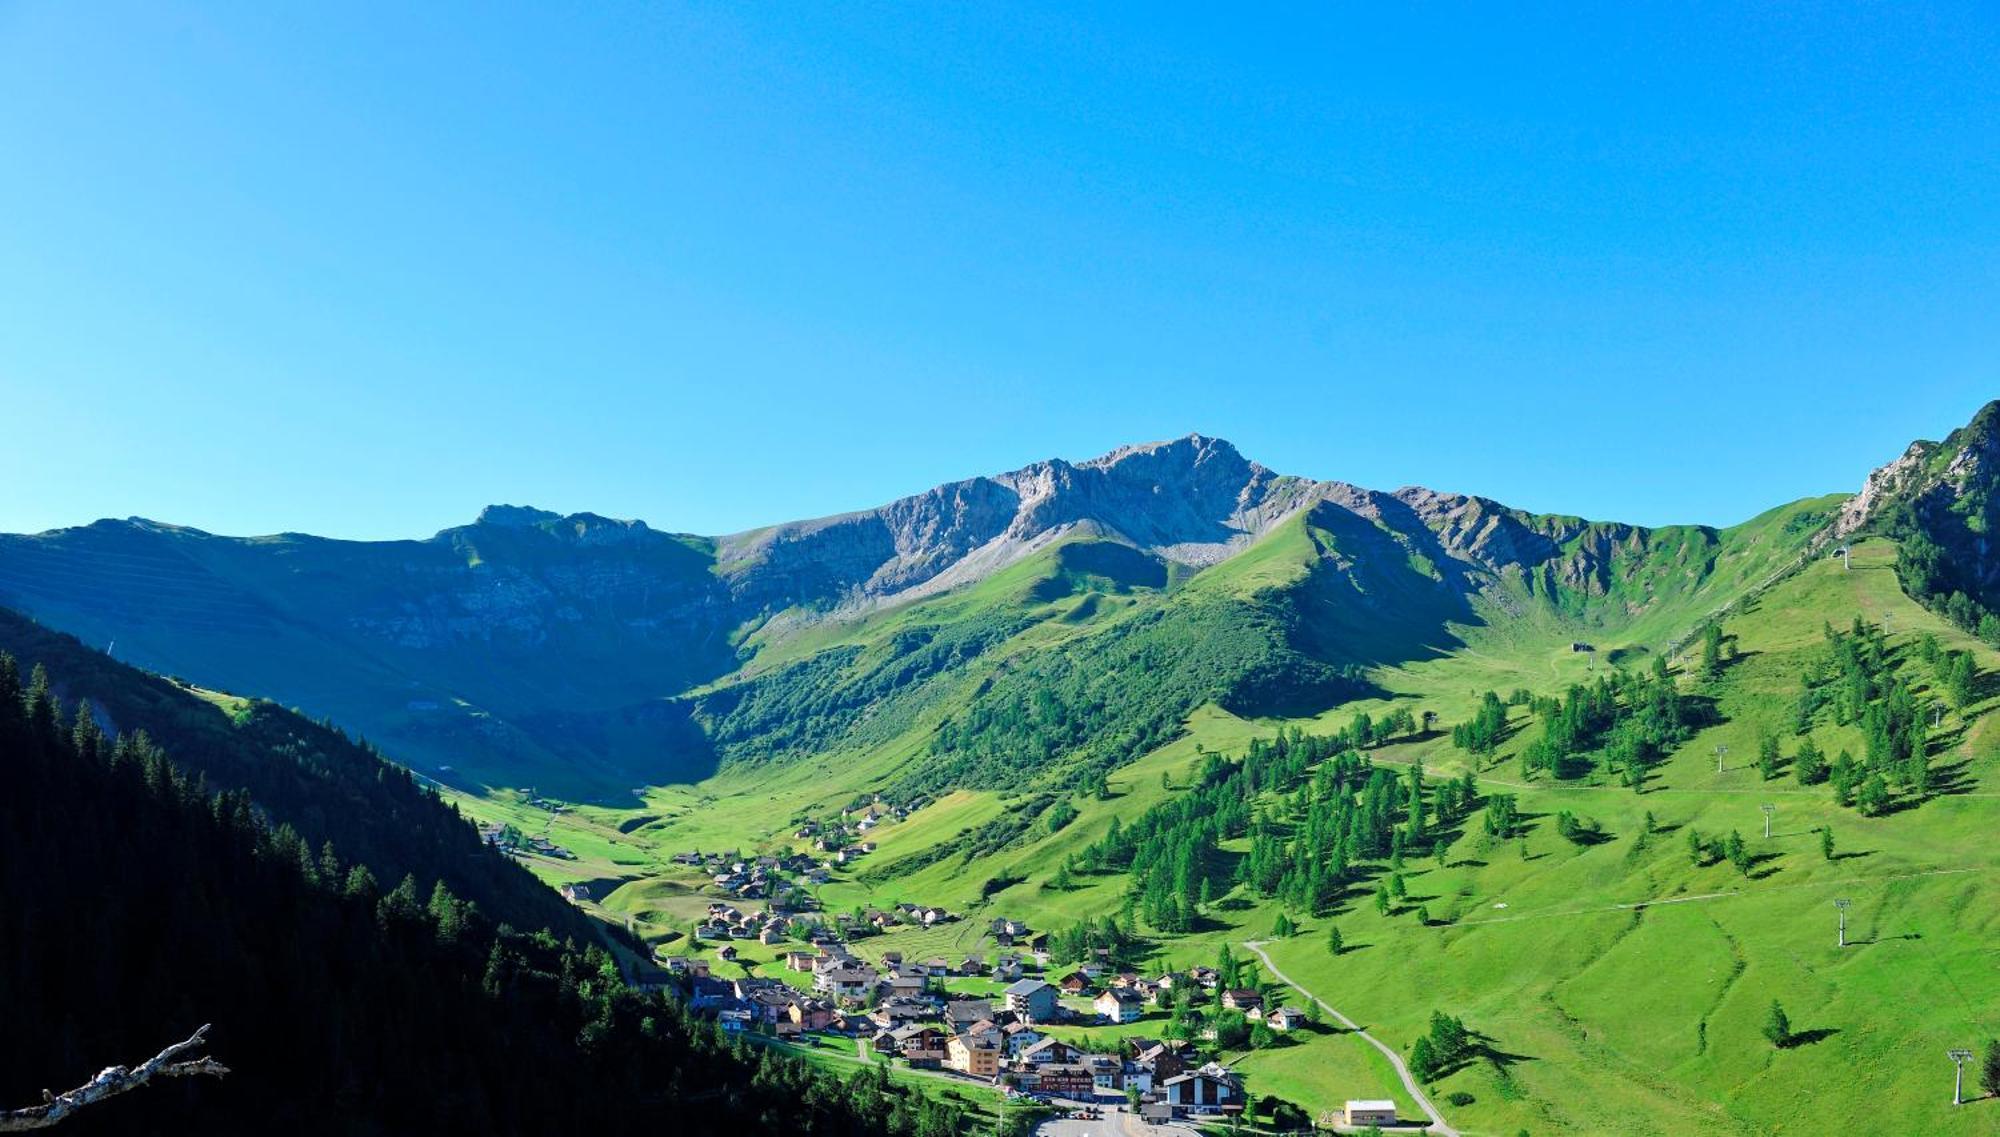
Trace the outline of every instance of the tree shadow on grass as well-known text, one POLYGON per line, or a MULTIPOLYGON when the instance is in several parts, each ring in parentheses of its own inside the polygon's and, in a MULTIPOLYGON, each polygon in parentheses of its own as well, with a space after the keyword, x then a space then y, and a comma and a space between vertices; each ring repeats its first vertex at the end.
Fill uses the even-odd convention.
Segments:
POLYGON ((1815 1028, 1809 1030, 1794 1032, 1787 1037, 1784 1044, 1784 1049, 1795 1049, 1816 1044, 1841 1032, 1840 1028, 1815 1028))
POLYGON ((1467 1033, 1469 1044, 1463 1054, 1453 1061, 1438 1067, 1432 1081, 1447 1077, 1480 1061, 1486 1061, 1504 1076, 1509 1068, 1517 1063, 1538 1060, 1535 1056, 1506 1051, 1497 1046, 1495 1038, 1482 1032, 1468 1029, 1467 1033))
POLYGON ((1872 816, 1879 818, 1892 816, 1916 809, 1935 796, 1935 792, 1922 796, 1915 796, 1906 792, 1899 793, 1872 816))
POLYGON ((1952 796, 1970 793, 1976 789, 1978 782, 1969 775, 1970 758, 1934 768, 1932 793, 1936 796, 1952 796))
POLYGON ((1851 939, 1847 942, 1850 947, 1873 945, 1901 941, 1917 941, 1923 938, 1922 933, 1911 931, 1899 935, 1873 936, 1863 939, 1851 939))
POLYGON ((1747 880, 1764 880, 1782 871, 1781 867, 1768 863, 1778 860, 1778 854, 1772 853, 1759 853, 1750 858, 1750 871, 1745 874, 1747 880))

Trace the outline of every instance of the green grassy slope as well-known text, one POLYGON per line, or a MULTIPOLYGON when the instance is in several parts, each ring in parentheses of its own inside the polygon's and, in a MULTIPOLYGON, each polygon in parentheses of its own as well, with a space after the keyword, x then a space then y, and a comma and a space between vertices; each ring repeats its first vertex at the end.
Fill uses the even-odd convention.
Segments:
MULTIPOLYGON (((1353 949, 1334 959, 1322 947, 1323 921, 1270 949, 1286 972, 1403 1046, 1414 1040, 1433 1007, 1460 1014, 1518 1060, 1504 1079, 1480 1065, 1442 1082, 1477 1098, 1453 1122, 1483 1131, 1675 1133, 1805 1131, 1830 1119, 1883 1111, 1936 1133, 1992 1131, 1993 1113, 1949 1109, 1945 1046, 1970 1045, 2000 1032, 2000 980, 1995 974, 1999 856, 1987 840, 1993 817, 1990 699, 1974 705, 1942 764, 1964 763, 1968 790, 1877 819, 1832 805, 1828 788, 1763 782, 1748 765, 1759 735, 1782 726, 1805 654, 1818 646, 1822 621, 1887 615, 1901 638, 1927 629, 1993 667, 1995 655, 1917 608, 1896 589, 1886 544, 1860 548, 1851 573, 1828 561, 1777 587, 1727 625, 1750 653, 1714 686, 1727 723, 1698 735, 1667 765, 1653 791, 1520 784, 1505 759, 1485 786, 1519 794, 1524 811, 1544 817, 1521 849, 1467 837, 1451 850, 1451 867, 1417 866, 1408 879, 1445 928, 1358 910, 1335 915, 1353 949), (1742 831, 1765 862, 1748 881, 1725 864, 1695 869, 1685 854, 1683 827, 1742 831), (1799 1030, 1828 1032, 1812 1044, 1775 1052, 1757 1033, 1771 999, 1783 1000, 1799 1030), (1546 818, 1563 808, 1600 820, 1612 840, 1584 849, 1557 838, 1546 818), (1835 948, 1833 898, 1852 899, 1851 948, 1835 948), (1815 830, 1827 824, 1836 832, 1838 860, 1822 860, 1815 830), (1773 839, 1762 840, 1760 803, 1778 805, 1773 839), (1715 745, 1730 745, 1729 769, 1715 773, 1715 745), (1661 831, 1639 841, 1649 810, 1661 831)), ((1381 761, 1426 759, 1442 774, 1460 761, 1435 743, 1390 749, 1381 761)), ((1820 726, 1814 739, 1830 752, 1859 744, 1851 729, 1820 726)))
MULTIPOLYGON (((1516 793, 1533 826, 1523 843, 1461 837, 1442 867, 1428 857, 1406 868, 1413 905, 1421 899, 1438 927, 1352 901, 1267 949, 1287 973, 1400 1049, 1413 1042, 1434 1008, 1461 1015, 1508 1059, 1503 1070, 1478 1062, 1435 1087, 1475 1099, 1445 1112, 1467 1132, 1645 1133, 1806 1131, 1828 1119, 1887 1109, 1941 1133, 1991 1131, 1993 1103, 1951 1112, 1943 1049, 2000 1034, 1993 814, 1993 684, 1960 716, 1946 715, 1937 762, 1962 790, 1874 819, 1833 804, 1828 787, 1761 781, 1751 762, 1765 733, 1796 749, 1789 725, 1800 673, 1823 644, 1822 624, 1886 620, 1896 644, 1928 631, 1974 656, 1989 678, 2000 656, 1911 602, 1897 587, 1889 542, 1857 545, 1852 572, 1833 558, 1797 566, 1787 523, 1814 504, 1753 521, 1740 540, 1769 540, 1776 551, 1710 586, 1671 593, 1584 654, 1568 649, 1577 619, 1560 611, 1456 628, 1458 647, 1370 672, 1382 693, 1297 722, 1311 730, 1343 725, 1356 710, 1435 709, 1447 724, 1465 717, 1482 689, 1557 692, 1624 659, 1641 665, 1715 610, 1743 654, 1715 680, 1685 688, 1713 700, 1721 715, 1661 765, 1642 796, 1592 775, 1571 783, 1524 781, 1512 757, 1539 728, 1523 728, 1479 771, 1483 793, 1516 793), (1685 853, 1686 829, 1742 832, 1761 862, 1749 880, 1725 864, 1696 868, 1685 853), (1771 999, 1781 999, 1810 1044, 1774 1051, 1757 1033, 1771 999), (1559 809, 1596 819, 1609 839, 1579 848, 1553 832, 1559 809), (1849 949, 1833 947, 1834 897, 1852 899, 1849 949), (1323 947, 1327 923, 1339 924, 1350 948, 1336 959, 1323 947), (1831 825, 1839 859, 1822 860, 1816 829, 1831 825), (1763 840, 1758 804, 1777 805, 1773 839, 1763 840), (1782 577, 1746 603, 1735 587, 1782 577), (1729 747, 1726 772, 1715 772, 1715 747, 1729 747)), ((1046 929, 1121 909, 1130 883, 1117 876, 1085 877, 1073 892, 1043 887, 1065 859, 1187 786, 1204 750, 1234 753, 1287 720, 1243 718, 1210 703, 1187 715, 1183 733, 1109 775, 1107 795, 1072 793, 1078 818, 1054 834, 1033 827, 994 853, 966 855, 967 839, 1028 803, 1034 786, 1001 785, 955 791, 872 834, 881 849, 821 890, 830 906, 905 899, 941 904, 972 916, 933 945, 892 935, 870 945, 967 950, 978 947, 977 917, 1005 914, 1046 929)), ((703 785, 649 793, 645 824, 616 838, 653 867, 624 866, 634 878, 673 879, 656 861, 684 846, 790 847, 789 820, 836 811, 858 792, 889 787, 923 742, 913 734, 884 747, 831 753, 812 763, 727 771, 703 785)), ((1327 1030, 1239 1059, 1259 1092, 1282 1093, 1317 1111, 1354 1096, 1404 1097, 1383 1064, 1353 1038, 1327 1030)), ((1201 932, 1151 941, 1158 965, 1208 962, 1223 945, 1267 937, 1280 909, 1243 892, 1218 898, 1201 932)), ((1310 578, 1303 530, 1196 577, 1184 588, 1267 595, 1310 578)), ((1437 777, 1463 770, 1468 757, 1440 735, 1372 751, 1378 765, 1423 761, 1437 777)), ((686 910, 699 894, 682 884, 632 883, 610 903, 639 914, 686 910)), ((1821 718, 1812 737, 1829 754, 1861 747, 1859 731, 1821 718)), ((625 811, 582 811, 613 826, 625 811)))

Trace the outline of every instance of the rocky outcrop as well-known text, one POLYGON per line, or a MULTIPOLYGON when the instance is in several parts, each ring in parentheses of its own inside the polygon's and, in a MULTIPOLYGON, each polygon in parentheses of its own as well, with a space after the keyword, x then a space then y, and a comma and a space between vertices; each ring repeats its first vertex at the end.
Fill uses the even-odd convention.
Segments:
POLYGON ((1833 528, 1834 536, 1843 538, 1860 531, 1881 515, 1890 503, 1914 497, 1921 490, 1928 458, 1937 449, 1938 443, 1920 440, 1912 443, 1899 458, 1871 472, 1859 493, 1845 502, 1836 517, 1833 528))
POLYGON ((1845 502, 1832 529, 1841 538, 1865 530, 1880 528, 1893 520, 1942 520, 1945 513, 1984 508, 2000 472, 2000 399, 1987 403, 1966 425, 1952 432, 1941 442, 1923 440, 1913 441, 1899 458, 1871 472, 1858 495, 1845 502))

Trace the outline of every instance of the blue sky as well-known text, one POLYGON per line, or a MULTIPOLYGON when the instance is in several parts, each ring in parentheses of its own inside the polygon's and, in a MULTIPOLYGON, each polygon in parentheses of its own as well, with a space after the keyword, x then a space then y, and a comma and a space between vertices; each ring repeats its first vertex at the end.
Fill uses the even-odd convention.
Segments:
POLYGON ((663 527, 713 533, 873 504, 946 480, 1198 429, 1286 473, 1482 493, 1524 507, 1638 521, 1734 522, 1782 499, 1849 488, 1913 437, 1942 435, 2000 390, 2000 19, 1989 4, 1831 11, 1779 5, 1697 6, 1675 15, 1429 6, 1404 18, 1361 6, 1246 18, 1150 6, 1077 12, 938 5, 233 5, 0 3, 0 486, 0 530, 27 530, 137 514, 238 534, 292 529, 360 537, 425 535, 497 500, 642 518, 663 527))

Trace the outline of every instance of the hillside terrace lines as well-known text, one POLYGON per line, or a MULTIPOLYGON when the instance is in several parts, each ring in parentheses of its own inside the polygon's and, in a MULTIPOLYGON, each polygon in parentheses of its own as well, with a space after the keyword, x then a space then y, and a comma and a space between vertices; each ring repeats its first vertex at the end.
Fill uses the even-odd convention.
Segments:
MULTIPOLYGON (((1828 798, 1825 786, 1789 787, 1763 783, 1749 788, 1727 787, 1704 788, 1651 785, 1641 795, 1622 785, 1572 783, 1554 779, 1543 782, 1523 782, 1493 776, 1473 770, 1477 783, 1527 793, 1607 792, 1622 795, 1631 800, 1643 800, 1658 795, 1674 795, 1811 796, 1824 801, 1828 798)), ((1937 794, 1927 800, 1931 803, 1947 802, 1956 799, 2000 799, 2000 792, 1984 791, 1963 791, 1937 794)), ((1407 768, 1422 760, 1391 757, 1378 750, 1369 751, 1370 760, 1379 765, 1407 768)), ((1445 767, 1426 764, 1426 773, 1437 773, 1445 767)))
POLYGON ((1954 875, 1992 873, 2000 866, 1965 867, 1923 870, 1915 872, 1825 879, 1766 886, 1729 889, 1697 894, 1675 895, 1605 905, 1521 913, 1456 921, 1434 926, 1440 931, 1461 927, 1498 924, 1581 915, 1639 910, 1675 904, 1704 902, 1756 896, 1768 893, 1845 885, 1862 885, 1954 875))

